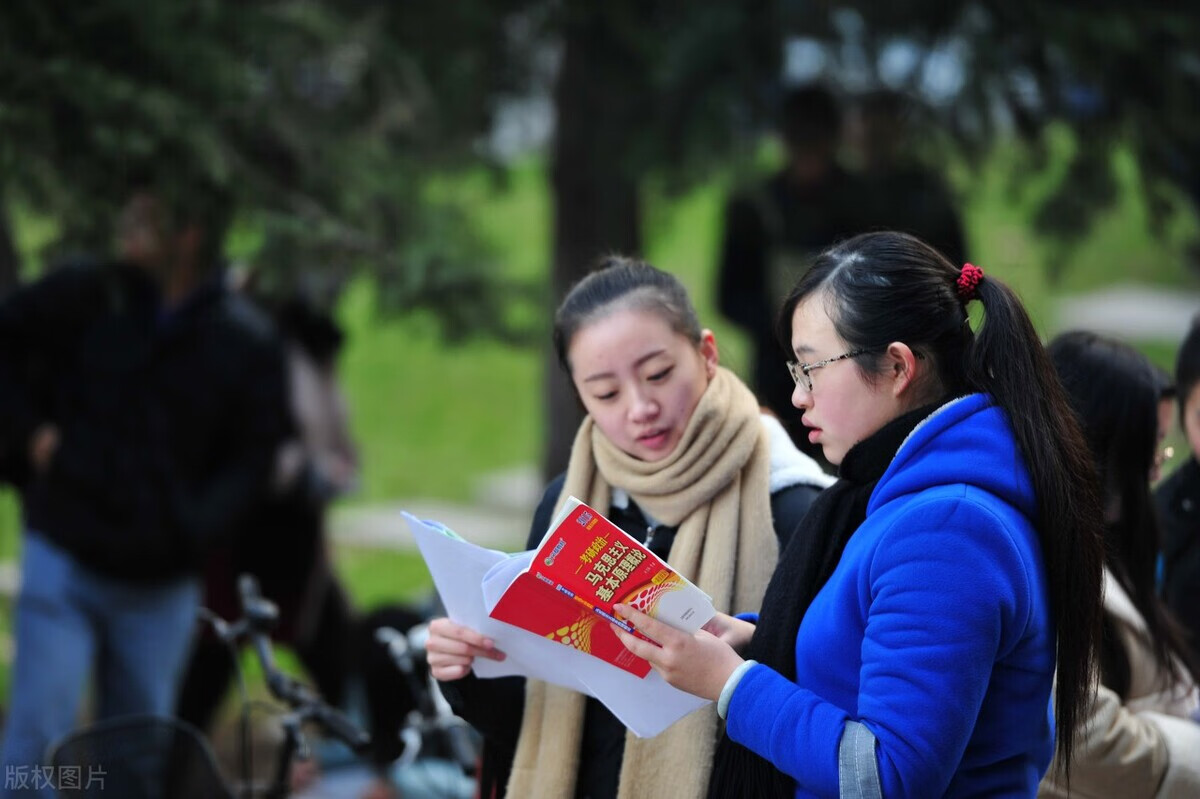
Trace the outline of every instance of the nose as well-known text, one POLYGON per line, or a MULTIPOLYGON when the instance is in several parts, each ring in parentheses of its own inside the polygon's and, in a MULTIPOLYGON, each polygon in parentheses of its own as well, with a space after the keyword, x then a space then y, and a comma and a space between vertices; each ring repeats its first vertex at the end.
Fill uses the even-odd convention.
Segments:
POLYGON ((632 421, 640 423, 652 420, 656 417, 660 409, 659 405, 655 398, 649 393, 643 390, 636 393, 633 399, 630 409, 630 417, 632 421))
POLYGON ((805 410, 811 406, 811 393, 802 382, 797 382, 791 395, 791 402, 794 407, 801 410, 805 410))

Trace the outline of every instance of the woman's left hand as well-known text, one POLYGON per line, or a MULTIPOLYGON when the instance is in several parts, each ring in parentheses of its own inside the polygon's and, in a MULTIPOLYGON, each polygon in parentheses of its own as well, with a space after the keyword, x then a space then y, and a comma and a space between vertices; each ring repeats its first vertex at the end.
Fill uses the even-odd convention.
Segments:
POLYGON ((614 609, 639 631, 658 643, 648 642, 613 625, 614 630, 626 648, 636 655, 645 659, 671 685, 694 695, 714 701, 718 699, 727 679, 743 660, 730 646, 719 638, 702 629, 693 634, 686 633, 658 621, 628 605, 617 604, 614 609))

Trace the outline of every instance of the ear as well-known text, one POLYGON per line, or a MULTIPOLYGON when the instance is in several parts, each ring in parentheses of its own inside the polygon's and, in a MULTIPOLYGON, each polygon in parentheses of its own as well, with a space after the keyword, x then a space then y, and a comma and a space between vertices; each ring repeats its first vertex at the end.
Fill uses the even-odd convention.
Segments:
POLYGON ((709 380, 715 377, 719 361, 719 353, 715 335, 712 330, 708 329, 701 330, 701 338, 699 349, 701 355, 705 362, 706 368, 706 373, 709 380))
POLYGON ((882 381, 888 386, 892 396, 899 398, 907 395, 915 384, 919 375, 918 370, 923 367, 925 361, 918 358, 909 346, 901 342, 893 342, 888 347, 884 355, 886 369, 882 381))

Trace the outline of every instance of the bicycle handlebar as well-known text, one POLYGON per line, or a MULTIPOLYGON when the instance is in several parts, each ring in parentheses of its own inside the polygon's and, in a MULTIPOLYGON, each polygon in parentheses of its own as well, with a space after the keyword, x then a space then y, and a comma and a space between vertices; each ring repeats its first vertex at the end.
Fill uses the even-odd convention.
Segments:
POLYGON ((252 645, 265 677, 268 688, 275 698, 285 703, 303 719, 312 719, 328 733, 340 740, 356 752, 364 751, 370 744, 370 736, 359 728, 349 717, 329 705, 316 693, 307 686, 280 671, 275 662, 267 635, 278 619, 278 611, 274 603, 262 597, 256 579, 251 574, 241 574, 238 583, 244 618, 229 628, 245 635, 252 645))

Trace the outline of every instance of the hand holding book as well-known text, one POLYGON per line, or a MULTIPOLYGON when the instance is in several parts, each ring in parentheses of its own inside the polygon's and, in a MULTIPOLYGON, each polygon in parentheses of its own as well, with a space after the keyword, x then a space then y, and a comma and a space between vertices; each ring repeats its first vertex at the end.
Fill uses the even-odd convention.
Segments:
POLYGON ((617 611, 631 620, 635 626, 653 640, 649 642, 615 627, 611 628, 614 634, 631 653, 646 661, 672 686, 693 695, 712 701, 717 701, 726 682, 743 660, 728 643, 704 629, 691 633, 684 632, 654 619, 631 606, 618 604, 617 611))
MULTIPOLYGON (((598 698, 629 730, 642 737, 654 736, 707 701, 672 687, 647 665, 642 675, 621 668, 573 646, 563 646, 561 638, 549 638, 501 621, 489 615, 513 585, 527 586, 530 579, 517 579, 530 571, 536 551, 510 555, 478 546, 462 539, 442 524, 405 514, 450 619, 433 621, 427 646, 432 662, 437 659, 443 679, 458 679, 467 667, 479 678, 518 676, 547 681, 598 698)), ((541 589, 532 597, 535 609, 567 608, 575 616, 583 605, 532 577, 541 589)), ((631 662, 646 662, 626 650, 614 634, 611 624, 592 610, 591 617, 613 647, 631 662)), ((713 612, 692 612, 689 621, 698 628, 713 612)), ((592 562, 602 561, 602 553, 592 556, 592 562)))
MULTIPOLYGON (((572 497, 564 505, 526 567, 515 576, 491 612, 491 617, 583 651, 643 678, 651 665, 624 647, 614 634, 612 625, 635 637, 641 633, 613 608, 618 602, 630 606, 669 626, 692 634, 714 615, 711 599, 649 550, 589 506, 572 497)), ((498 570, 513 569, 511 563, 498 570)))

